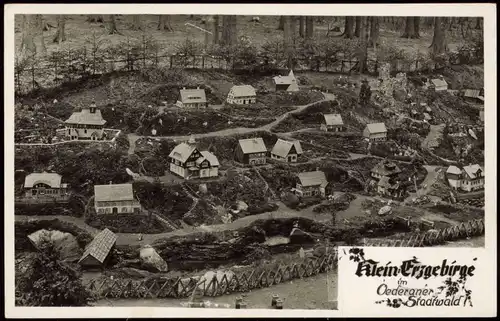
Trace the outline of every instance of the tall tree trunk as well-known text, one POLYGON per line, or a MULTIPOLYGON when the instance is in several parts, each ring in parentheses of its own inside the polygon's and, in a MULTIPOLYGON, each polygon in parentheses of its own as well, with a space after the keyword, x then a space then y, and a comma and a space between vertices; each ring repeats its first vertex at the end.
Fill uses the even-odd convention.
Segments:
POLYGON ((360 37, 361 25, 361 23, 362 17, 358 16, 356 17, 355 18, 355 29, 354 34, 356 37, 360 37))
POLYGON ((236 21, 236 16, 232 15, 226 15, 222 17, 222 38, 221 40, 224 45, 235 45, 237 42, 237 32, 236 28, 237 28, 236 24, 237 20, 236 21))
POLYGON ((372 16, 371 19, 370 29, 369 46, 373 46, 374 48, 378 44, 380 31, 380 18, 377 16, 372 16))
POLYGON ((65 16, 63 15, 58 15, 57 18, 57 31, 54 37, 53 42, 61 43, 62 42, 66 40, 65 29, 65 16))
POLYGON ((416 16, 415 18, 414 16, 414 34, 415 38, 420 38, 420 17, 416 16))
POLYGON ((292 44, 295 44, 296 39, 297 25, 297 16, 290 16, 290 29, 292 44))
POLYGON ((312 39, 314 35, 314 17, 310 16, 307 16, 306 19, 306 39, 312 39))
POLYGON ((34 31, 32 19, 33 19, 33 15, 25 14, 21 15, 22 19, 22 37, 20 49, 23 55, 24 54, 32 55, 36 54, 36 47, 34 39, 34 31))
POLYGON ((406 17, 405 29, 403 34, 402 37, 403 38, 416 38, 414 33, 415 29, 414 21, 414 17, 406 17))
POLYGON ((293 45, 292 47, 293 39, 292 21, 292 17, 288 16, 284 16, 283 21, 284 19, 284 35, 283 37, 285 53, 287 60, 287 64, 288 68, 293 68, 292 61, 292 53, 293 45))
POLYGON ((302 16, 300 16, 299 19, 299 36, 301 37, 305 37, 305 28, 306 24, 305 22, 307 18, 308 17, 302 16))
POLYGON ((35 32, 37 35, 38 40, 39 38, 39 44, 40 44, 38 52, 39 54, 44 55, 47 53, 47 49, 45 43, 44 36, 43 31, 44 33, 44 25, 45 25, 41 14, 37 14, 35 18, 36 19, 35 32))
POLYGON ((170 22, 170 16, 168 15, 158 15, 158 21, 157 30, 165 30, 170 32, 174 30, 173 29, 170 22))
POLYGON ((131 29, 134 30, 143 30, 142 25, 140 17, 140 15, 133 15, 132 18, 132 24, 131 29))
POLYGON ((353 30, 354 26, 355 18, 353 17, 345 17, 345 24, 344 33, 344 37, 348 39, 352 39, 354 36, 353 30))
POLYGON ((360 44, 361 48, 360 53, 358 58, 359 62, 359 72, 362 73, 365 71, 366 67, 367 53, 368 43, 366 26, 367 22, 367 17, 360 17, 359 24, 359 37, 361 42, 360 44))
POLYGON ((115 19, 115 15, 109 15, 108 30, 108 34, 117 34, 121 35, 117 28, 115 19))
POLYGON ((208 48, 209 45, 213 43, 213 39, 214 33, 213 31, 214 27, 213 28, 214 21, 214 17, 210 15, 208 15, 205 20, 206 22, 205 26, 208 31, 212 32, 211 34, 207 32, 204 32, 205 48, 208 48))
POLYGON ((237 22, 237 15, 232 15, 230 21, 230 33, 231 43, 232 45, 236 45, 238 42, 237 22))
POLYGON ((437 55, 441 54, 447 51, 448 50, 445 33, 443 21, 443 17, 435 17, 434 20, 434 33, 432 43, 430 47, 431 49, 432 54, 437 55))
POLYGON ((284 16, 280 16, 279 20, 279 24, 278 25, 277 30, 284 30, 284 16))
POLYGON ((213 43, 215 44, 219 44, 220 40, 220 29, 219 20, 220 20, 218 15, 215 15, 214 17, 212 33, 213 31, 213 43))
POLYGON ((482 20, 483 18, 482 17, 478 17, 476 18, 476 22, 475 29, 477 29, 478 30, 482 28, 482 20))

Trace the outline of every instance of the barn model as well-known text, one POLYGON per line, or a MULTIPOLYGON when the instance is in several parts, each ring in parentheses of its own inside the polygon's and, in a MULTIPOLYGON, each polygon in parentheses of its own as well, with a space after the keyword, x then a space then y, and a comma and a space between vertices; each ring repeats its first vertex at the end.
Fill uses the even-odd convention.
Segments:
POLYGON ((87 247, 84 253, 78 262, 81 266, 89 269, 96 268, 102 268, 105 264, 110 253, 116 243, 117 235, 110 230, 106 228, 97 235, 87 247))

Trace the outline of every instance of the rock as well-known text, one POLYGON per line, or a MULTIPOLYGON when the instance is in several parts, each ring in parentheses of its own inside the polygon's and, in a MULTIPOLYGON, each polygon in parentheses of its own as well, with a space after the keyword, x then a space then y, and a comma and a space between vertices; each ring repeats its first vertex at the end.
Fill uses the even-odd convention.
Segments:
POLYGON ((56 230, 47 230, 43 229, 35 232, 29 235, 28 237, 32 244, 37 248, 40 246, 42 240, 44 239, 54 244, 61 257, 62 261, 75 261, 81 258, 82 252, 75 237, 72 234, 63 232, 56 230))
POLYGON ((309 233, 305 232, 298 228, 293 228, 291 232, 289 237, 290 239, 290 243, 292 244, 315 243, 314 239, 309 233))
POLYGON ((379 210, 378 214, 381 215, 385 215, 389 214, 392 210, 393 209, 389 206, 387 205, 383 207, 379 210))
POLYGON ((167 263, 163 260, 151 245, 146 245, 140 249, 140 258, 142 262, 144 264, 152 267, 159 272, 166 272, 168 271, 168 267, 167 263))

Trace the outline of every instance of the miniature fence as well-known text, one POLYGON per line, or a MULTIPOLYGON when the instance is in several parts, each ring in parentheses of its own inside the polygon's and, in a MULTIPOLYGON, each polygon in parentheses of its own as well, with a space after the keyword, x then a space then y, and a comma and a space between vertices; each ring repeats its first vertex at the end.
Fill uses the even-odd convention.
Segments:
POLYGON ((484 219, 480 219, 461 223, 461 224, 437 230, 430 230, 424 233, 412 234, 407 238, 396 240, 368 240, 364 242, 362 246, 389 247, 422 247, 442 244, 447 241, 451 241, 455 240, 464 239, 468 237, 479 236, 484 235, 485 231, 484 219))
MULTIPOLYGON (((121 130, 111 129, 104 129, 108 131, 116 132, 113 136, 113 138, 109 140, 89 140, 91 139, 85 140, 66 140, 50 143, 16 143, 13 145, 18 146, 54 146, 63 144, 80 143, 114 143, 121 132, 121 130)), ((55 131, 59 134, 65 131, 65 129, 58 129, 55 131)))
POLYGON ((329 271, 336 268, 338 255, 336 250, 319 258, 310 258, 298 263, 292 263, 284 265, 280 265, 276 268, 256 268, 250 271, 226 271, 222 277, 216 275, 210 280, 201 280, 200 277, 163 279, 159 280, 150 279, 142 280, 116 280, 106 279, 102 281, 93 280, 85 286, 99 298, 185 298, 191 296, 194 290, 198 289, 205 296, 217 296, 237 292, 245 292, 254 289, 267 287, 295 279, 308 277, 329 271))

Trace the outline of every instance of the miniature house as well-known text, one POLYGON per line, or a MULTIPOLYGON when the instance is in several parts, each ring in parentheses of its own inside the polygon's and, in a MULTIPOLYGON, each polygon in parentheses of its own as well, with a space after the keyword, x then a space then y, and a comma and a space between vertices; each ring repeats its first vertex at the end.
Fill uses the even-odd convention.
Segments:
POLYGON ((343 131, 344 129, 344 125, 341 114, 324 114, 324 123, 321 124, 321 130, 325 131, 338 132, 343 131))
POLYGON ((371 176, 375 179, 380 179, 383 177, 393 177, 397 175, 401 172, 400 168, 393 162, 387 161, 388 160, 383 160, 377 164, 371 171, 371 176))
POLYGON ((326 188, 328 184, 325 174, 321 171, 314 171, 310 172, 303 172, 298 174, 298 182, 294 190, 295 194, 301 197, 320 196, 325 197, 326 193, 326 188))
POLYGON ((196 146, 194 139, 190 139, 187 143, 181 143, 174 148, 169 155, 170 164, 169 168, 171 172, 185 179, 202 178, 217 177, 218 175, 219 162, 216 156, 212 153, 208 151, 199 151, 196 146))
POLYGON ((66 136, 71 140, 102 140, 104 138, 104 126, 106 122, 102 117, 101 112, 93 102, 88 108, 82 108, 82 110, 78 112, 74 112, 65 122, 66 126, 66 136))
POLYGON ((42 173, 32 173, 26 176, 23 184, 24 196, 27 198, 33 198, 37 199, 46 198, 55 198, 66 197, 68 194, 68 185, 64 183, 61 183, 62 179, 62 176, 56 173, 40 172, 42 173))
POLYGON ((297 162, 298 156, 303 153, 301 145, 299 141, 292 142, 280 139, 278 139, 275 144, 271 152, 271 159, 274 159, 287 162, 297 162))
POLYGON ((363 132, 363 136, 371 141, 386 141, 387 137, 387 131, 386 127, 384 123, 373 123, 371 124, 367 124, 366 127, 363 132))
POLYGON ((134 197, 132 184, 110 184, 106 185, 94 185, 94 196, 95 210, 97 214, 107 214, 130 213, 139 213, 141 209, 141 205, 134 197))
POLYGON ((445 81, 443 77, 440 77, 436 79, 432 79, 430 82, 431 87, 434 88, 435 91, 444 91, 448 90, 448 85, 446 81, 445 81))
POLYGON ((275 85, 275 90, 278 91, 283 91, 294 92, 299 91, 299 87, 298 86, 297 81, 294 75, 293 71, 292 69, 288 75, 289 76, 276 76, 273 78, 275 85))
POLYGON ((176 106, 183 108, 204 108, 208 106, 206 97, 205 90, 198 87, 195 89, 188 89, 184 88, 179 91, 179 96, 177 101, 176 106))
POLYGON ((243 105, 248 104, 252 104, 256 102, 256 93, 255 88, 250 85, 240 85, 238 86, 233 86, 228 94, 226 101, 229 104, 241 104, 243 105))
POLYGON ((257 165, 266 163, 267 149, 262 138, 258 138, 240 139, 236 148, 235 155, 235 159, 239 162, 244 164, 257 165))
POLYGON ((469 192, 484 189, 484 172, 481 166, 477 164, 473 164, 465 166, 461 169, 455 166, 449 166, 446 172, 446 177, 449 184, 452 188, 456 190, 460 189, 469 192))
POLYGON ((107 227, 98 234, 95 237, 87 247, 84 253, 78 262, 82 267, 90 269, 101 268, 104 266, 111 251, 115 245, 118 238, 116 234, 110 231, 107 227))

